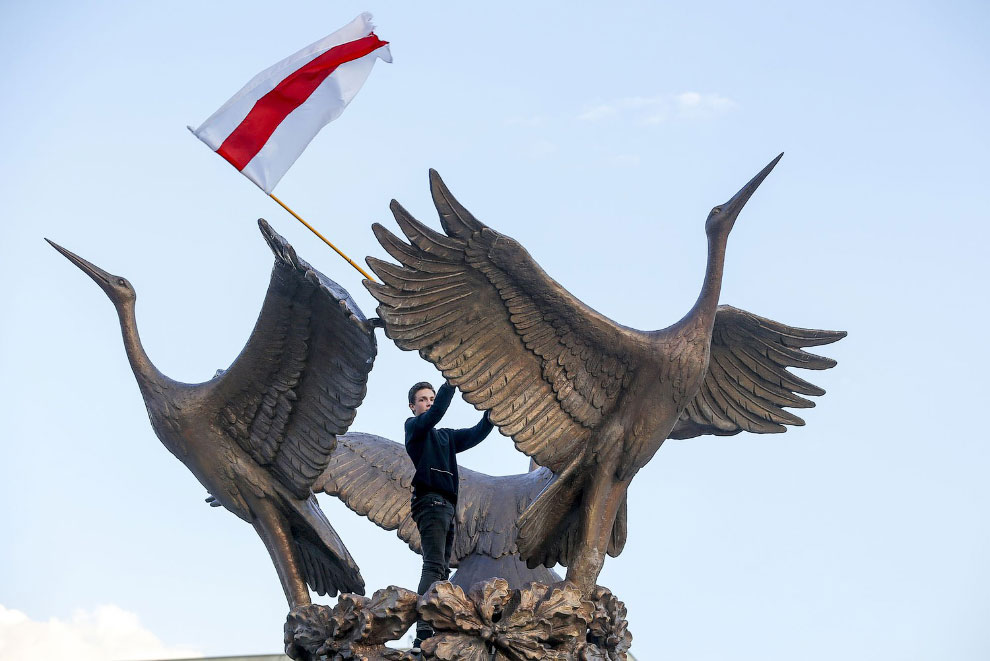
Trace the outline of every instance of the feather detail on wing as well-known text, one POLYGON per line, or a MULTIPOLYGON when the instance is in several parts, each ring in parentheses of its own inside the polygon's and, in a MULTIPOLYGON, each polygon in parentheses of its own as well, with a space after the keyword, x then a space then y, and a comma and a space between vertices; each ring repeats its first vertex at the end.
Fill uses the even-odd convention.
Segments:
POLYGON ((219 426, 260 464, 269 468, 278 480, 300 498, 308 497, 313 481, 324 471, 335 443, 335 435, 345 433, 365 395, 367 381, 377 350, 373 328, 344 289, 311 267, 262 219, 258 223, 276 258, 267 295, 251 337, 231 367, 213 381, 214 395, 219 401, 219 426))
POLYGON ((416 471, 403 445, 371 434, 354 432, 338 437, 337 446, 324 472, 313 484, 314 491, 320 491, 340 499, 348 508, 386 530, 396 530, 399 537, 417 553, 421 553, 421 544, 416 525, 411 516, 412 480, 416 471))
POLYGON ((786 431, 785 425, 803 425, 804 421, 782 407, 809 408, 816 404, 800 395, 821 396, 824 390, 792 374, 787 367, 821 370, 830 368, 837 364, 834 360, 803 351, 803 347, 829 344, 846 336, 846 332, 807 329, 788 326, 727 305, 720 305, 714 323, 709 367, 697 394, 684 410, 669 437, 680 440, 705 434, 732 435, 744 431, 759 433, 777 433, 786 431))
MULTIPOLYGON (((411 516, 412 480, 415 471, 403 445, 371 434, 353 432, 339 437, 336 449, 325 471, 314 483, 314 489, 339 498, 348 508, 386 530, 392 530, 416 552, 421 554, 421 545, 417 527, 411 516)), ((452 558, 455 562, 474 553, 497 558, 517 552, 515 523, 518 517, 540 493, 552 476, 548 469, 541 468, 526 474, 495 477, 459 467, 460 488, 456 513, 457 522, 452 558)))
POLYGON ((552 470, 559 471, 584 452, 588 438, 632 378, 640 333, 616 324, 580 302, 547 275, 518 242, 482 224, 454 199, 435 171, 430 170, 431 192, 446 234, 437 233, 419 222, 394 201, 391 208, 408 244, 377 224, 372 227, 382 246, 401 266, 368 257, 368 263, 383 282, 364 284, 379 302, 378 313, 385 323, 387 335, 403 350, 416 350, 439 369, 450 383, 460 388, 466 400, 480 410, 489 410, 492 422, 515 441, 518 448, 552 470))

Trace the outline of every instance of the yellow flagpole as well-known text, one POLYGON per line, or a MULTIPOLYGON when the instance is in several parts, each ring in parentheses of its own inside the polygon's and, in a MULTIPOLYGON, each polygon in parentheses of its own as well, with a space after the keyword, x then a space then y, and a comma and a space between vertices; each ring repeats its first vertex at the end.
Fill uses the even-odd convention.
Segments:
POLYGON ((305 226, 344 259, 367 279, 373 282, 378 282, 357 264, 346 255, 312 226, 274 195, 269 193, 269 197, 305 226))

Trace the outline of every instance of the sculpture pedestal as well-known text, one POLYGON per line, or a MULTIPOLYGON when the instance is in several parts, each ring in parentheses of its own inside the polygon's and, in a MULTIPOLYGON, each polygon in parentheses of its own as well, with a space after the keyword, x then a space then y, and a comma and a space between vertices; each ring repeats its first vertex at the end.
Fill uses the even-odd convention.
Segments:
POLYGON ((535 661, 543 659, 594 661, 625 661, 632 637, 627 628, 625 605, 606 588, 597 586, 590 598, 583 598, 577 588, 565 582, 549 586, 535 582, 520 590, 511 590, 503 578, 476 583, 467 593, 449 581, 437 582, 421 597, 411 591, 393 586, 378 591, 370 598, 344 593, 334 608, 315 604, 290 611, 285 627, 286 654, 298 661, 313 661, 324 658, 330 661, 412 661, 416 659, 448 661, 535 661), (419 618, 431 624, 436 633, 422 644, 422 657, 385 647, 386 642, 400 638, 419 618))

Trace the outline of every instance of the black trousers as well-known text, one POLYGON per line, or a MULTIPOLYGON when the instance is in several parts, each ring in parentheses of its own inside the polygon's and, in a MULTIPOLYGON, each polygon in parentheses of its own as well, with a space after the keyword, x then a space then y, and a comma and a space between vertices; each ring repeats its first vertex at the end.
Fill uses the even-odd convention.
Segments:
POLYGON ((455 526, 454 505, 443 496, 437 493, 428 493, 413 499, 411 508, 412 516, 417 525, 421 540, 423 555, 423 565, 418 590, 419 595, 423 595, 434 582, 446 580, 450 575, 449 560, 453 545, 455 526))

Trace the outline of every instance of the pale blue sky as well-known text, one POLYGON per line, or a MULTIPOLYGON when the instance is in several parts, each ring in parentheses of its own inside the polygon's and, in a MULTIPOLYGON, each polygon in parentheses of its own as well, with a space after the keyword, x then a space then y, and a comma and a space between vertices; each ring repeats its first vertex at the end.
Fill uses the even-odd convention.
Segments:
MULTIPOLYGON (((0 604, 40 621, 109 603, 136 614, 162 641, 214 655, 279 651, 285 602, 264 548, 249 525, 202 502, 206 491, 155 439, 124 355, 113 308, 96 286, 41 240, 47 236, 135 285, 144 347, 161 370, 177 380, 204 381, 238 354, 261 307, 272 259, 254 221, 263 215, 312 263, 347 288, 369 316, 375 309, 354 271, 185 130, 209 115, 256 72, 370 9, 395 61, 379 65, 348 111, 322 132, 274 191, 356 259, 383 254, 368 227, 375 220, 394 228, 387 206, 394 196, 423 221, 438 226, 427 188, 427 167, 437 167, 459 199, 483 221, 522 242, 551 275, 584 301, 624 325, 661 329, 683 315, 699 292, 705 257, 704 218, 781 150, 787 154, 745 209, 730 237, 722 301, 792 325, 848 330, 850 337, 824 350, 839 367, 807 377, 829 390, 801 427, 776 436, 739 435, 667 443, 631 485, 627 551, 606 563, 600 580, 626 601, 639 659, 718 660, 974 660, 990 658, 990 450, 984 425, 986 277, 990 8, 979 2, 716 3, 496 3, 488 5, 385 3, 73 3, 0 6, 2 239, 0 273, 5 291, 1 329, 0 604)), ((325 498, 323 507, 360 565, 369 588, 417 583, 419 561, 395 538, 325 498)), ((383 338, 367 399, 352 428, 399 439, 407 385, 438 373, 383 338)), ((501 436, 462 456, 468 467, 499 473, 522 472, 527 461, 501 436)), ((470 424, 478 415, 458 397, 445 423, 470 424)))

